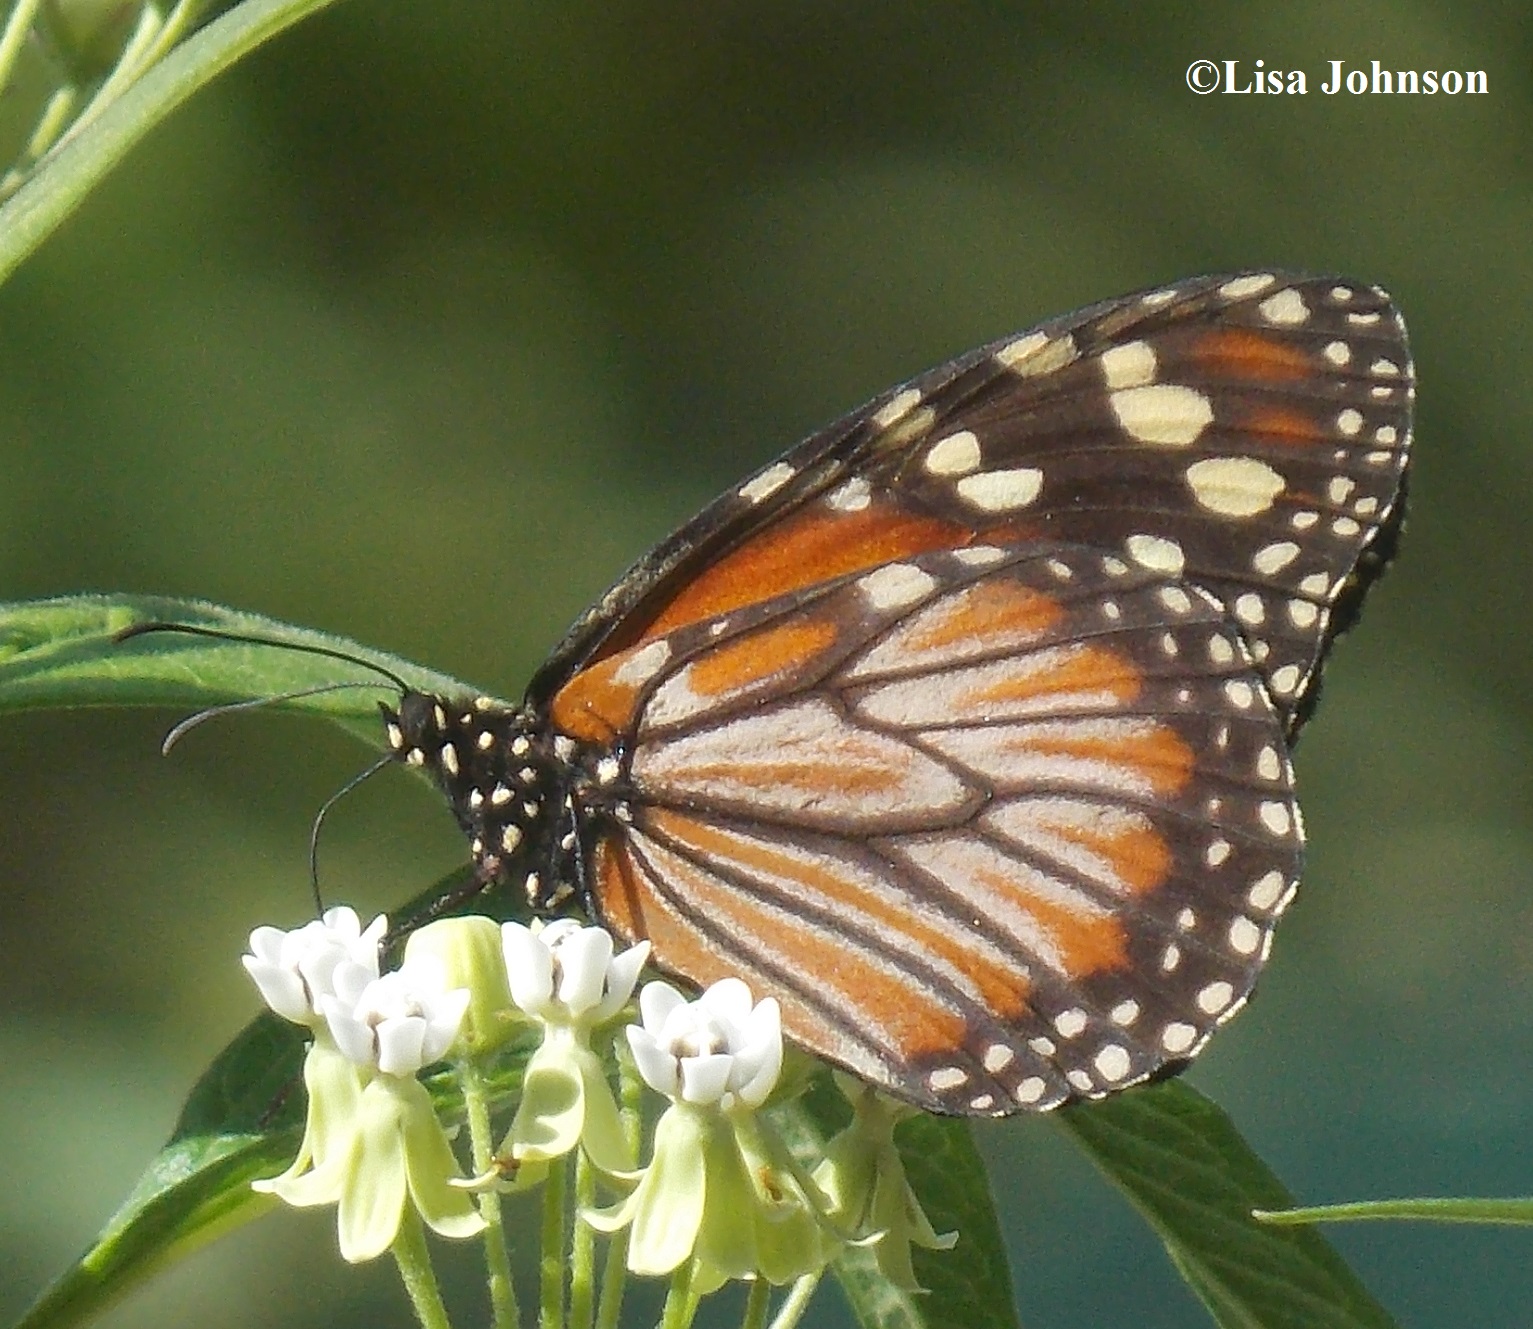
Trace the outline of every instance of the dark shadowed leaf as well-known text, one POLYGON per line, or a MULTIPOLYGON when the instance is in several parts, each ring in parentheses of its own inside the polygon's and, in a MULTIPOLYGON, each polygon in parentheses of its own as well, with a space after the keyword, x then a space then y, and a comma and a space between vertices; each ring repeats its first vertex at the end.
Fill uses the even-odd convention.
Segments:
POLYGON ((1388 1329, 1394 1322, 1320 1234, 1308 1228, 1266 1225, 1253 1217, 1253 1210, 1285 1209, 1293 1203, 1288 1193, 1239 1135, 1223 1111, 1184 1083, 1172 1081, 1133 1090, 1104 1101, 1062 1109, 1054 1119, 1125 1193, 1160 1236, 1180 1273, 1225 1329, 1388 1329))

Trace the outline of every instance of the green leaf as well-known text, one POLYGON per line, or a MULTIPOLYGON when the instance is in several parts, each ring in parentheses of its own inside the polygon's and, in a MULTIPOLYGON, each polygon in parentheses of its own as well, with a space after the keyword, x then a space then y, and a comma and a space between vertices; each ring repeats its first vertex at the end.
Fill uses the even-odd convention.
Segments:
POLYGON ((1104 1101, 1062 1109, 1054 1118, 1101 1170, 1123 1190, 1161 1238, 1180 1273, 1209 1309, 1216 1323, 1229 1329, 1386 1329, 1395 1323, 1325 1240, 1312 1229, 1263 1224, 1252 1211, 1286 1209, 1293 1203, 1289 1194, 1243 1140, 1221 1109, 1185 1084, 1173 1081, 1129 1091, 1104 1101))
POLYGON ((276 1202, 250 1191, 250 1180, 279 1173, 295 1154, 302 1132, 303 1108, 300 1075, 305 1032, 270 1013, 258 1017, 219 1055, 195 1087, 172 1136, 94 1243, 42 1296, 19 1323, 16 1329, 51 1329, 83 1323, 150 1275, 221 1233, 270 1209, 276 1202))
POLYGON ((417 689, 450 696, 480 695, 480 689, 344 638, 305 629, 203 601, 122 595, 87 595, 0 605, 0 711, 102 705, 158 705, 195 709, 211 705, 284 696, 276 708, 324 715, 346 726, 376 748, 381 746, 376 700, 396 692, 387 678, 362 665, 308 652, 326 650, 373 663, 417 689), (240 643, 169 633, 146 634, 118 643, 115 635, 133 624, 157 621, 183 623, 260 637, 274 645, 240 643), (360 685, 316 695, 284 697, 291 693, 338 683, 360 685), (284 650, 281 645, 300 646, 306 650, 284 650))
MULTIPOLYGON (((215 1237, 276 1207, 277 1200, 251 1192, 250 1181, 279 1174, 294 1158, 302 1135, 305 1107, 301 1075, 307 1032, 268 1012, 257 1017, 216 1057, 192 1089, 171 1137, 92 1245, 37 1301, 15 1329, 57 1329, 83 1323, 149 1276, 215 1237)), ((472 892, 472 873, 465 868, 439 882, 391 916, 395 945, 408 925, 436 915, 445 896, 493 916, 526 918, 525 903, 504 893, 498 899, 472 892)), ((519 1090, 522 1072, 537 1036, 530 1034, 508 1045, 485 1080, 493 1109, 509 1104, 519 1090)), ((462 1119, 462 1102, 455 1077, 444 1071, 426 1079, 437 1109, 446 1120, 462 1119)))
POLYGON ((1426 1198, 1368 1201, 1260 1212, 1258 1216, 1263 1223, 1285 1225, 1321 1222, 1372 1220, 1408 1220, 1450 1223, 1510 1225, 1533 1225, 1533 1198, 1426 1198))
POLYGON ((85 199, 91 188, 152 128, 219 73, 276 34, 335 0, 246 0, 169 52, 86 124, 45 157, 30 179, 0 209, 0 283, 85 199))
MULTIPOLYGON (((959 1243, 949 1251, 914 1250, 915 1270, 926 1292, 913 1294, 898 1289, 879 1271, 873 1250, 852 1248, 839 1256, 831 1267, 863 1329, 1018 1329, 1009 1265, 984 1166, 966 1120, 922 1115, 901 1122, 896 1137, 909 1181, 938 1232, 958 1231, 959 1243)), ((774 1112, 774 1121, 802 1161, 812 1158, 823 1141, 845 1124, 848 1109, 825 1075, 807 1096, 774 1112)))

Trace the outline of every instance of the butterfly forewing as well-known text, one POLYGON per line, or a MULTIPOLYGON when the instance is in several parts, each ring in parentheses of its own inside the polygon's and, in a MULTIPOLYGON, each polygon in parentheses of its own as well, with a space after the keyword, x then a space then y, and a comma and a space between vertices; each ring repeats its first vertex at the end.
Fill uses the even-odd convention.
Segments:
POLYGON ((980 349, 891 392, 817 435, 725 496, 642 562, 568 638, 532 691, 547 692, 585 655, 612 650, 745 604, 915 553, 984 541, 1081 543, 1210 590, 1237 620, 1291 734, 1310 710, 1320 665, 1338 622, 1387 556, 1399 520, 1414 386, 1402 320, 1384 293, 1354 281, 1262 273, 1200 279, 1108 303, 980 349))
POLYGON ((1298 870, 1300 835, 1280 724, 1238 634, 1212 598, 1095 551, 1062 545, 1045 551, 976 546, 899 561, 681 629, 613 656, 613 673, 627 678, 626 713, 605 715, 636 735, 618 822, 599 845, 595 899, 601 917, 621 935, 651 939, 656 963, 699 983, 735 973, 780 998, 791 1036, 904 1098, 940 1110, 997 1114, 1110 1092, 1190 1055, 1247 995, 1298 870))

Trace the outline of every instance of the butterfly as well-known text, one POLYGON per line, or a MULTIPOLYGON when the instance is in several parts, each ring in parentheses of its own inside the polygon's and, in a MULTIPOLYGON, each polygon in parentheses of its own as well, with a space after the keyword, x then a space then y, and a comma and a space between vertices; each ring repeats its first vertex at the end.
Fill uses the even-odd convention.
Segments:
POLYGON ((408 692, 384 712, 389 754, 433 776, 470 841, 479 881, 519 889, 539 912, 580 907, 626 943, 648 938, 655 967, 698 987, 733 974, 780 1001, 785 1032, 801 1046, 899 1098, 933 1112, 996 1116, 1103 1096, 1185 1065, 1248 998, 1299 876, 1303 836, 1289 751, 1316 700, 1323 659, 1392 553, 1402 517, 1414 390, 1403 321, 1383 290, 1349 280, 1250 272, 1200 278, 1108 301, 975 350, 877 397, 746 479, 646 555, 571 627, 517 705, 408 692))

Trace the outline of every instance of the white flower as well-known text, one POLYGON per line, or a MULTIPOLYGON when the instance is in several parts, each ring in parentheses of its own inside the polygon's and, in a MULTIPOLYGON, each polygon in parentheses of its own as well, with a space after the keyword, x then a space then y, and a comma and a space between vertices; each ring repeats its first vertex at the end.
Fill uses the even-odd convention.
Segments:
POLYGON ((772 997, 753 1005, 746 983, 733 977, 714 984, 693 1003, 665 982, 649 982, 640 994, 641 1026, 630 1026, 626 1031, 639 1071, 650 1086, 674 1100, 695 1104, 717 1104, 726 1111, 738 1102, 750 1107, 760 1106, 778 1082, 783 1054, 779 1005, 772 997))
POLYGON ((610 1210, 584 1213, 585 1221, 604 1233, 630 1227, 627 1267, 637 1274, 664 1275, 691 1261, 694 1288, 708 1290, 728 1279, 762 1278, 778 1284, 818 1271, 839 1247, 840 1236, 824 1219, 824 1199, 756 1111, 774 1088, 783 1062, 779 1008, 771 998, 754 1005, 742 981, 730 978, 714 985, 693 1003, 665 983, 647 983, 639 998, 643 1025, 626 1031, 642 1077, 674 1101, 656 1124, 653 1157, 632 1195, 610 1210))
POLYGON ((257 927, 250 935, 250 953, 241 960, 267 1003, 280 1016, 296 1023, 311 1025, 318 1023, 320 1001, 333 994, 337 970, 361 970, 367 977, 376 978, 379 971, 379 945, 387 927, 387 916, 379 915, 363 930, 356 912, 345 905, 328 909, 322 917, 290 932, 270 926, 257 927))
POLYGON ((289 1010, 295 1009, 295 975, 305 999, 324 1019, 316 1027, 304 1069, 309 1098, 305 1137, 294 1163, 282 1176, 253 1184, 296 1206, 337 1204, 341 1255, 352 1263, 373 1258, 393 1245, 408 1202, 433 1230, 450 1237, 471 1237, 485 1224, 469 1196, 451 1184, 459 1168, 417 1071, 442 1057, 456 1037, 471 995, 466 988, 448 988, 444 964, 434 953, 411 956, 399 971, 378 975, 377 946, 383 919, 363 934, 349 910, 328 912, 321 932, 281 934, 274 929, 258 930, 245 964, 265 992, 269 983, 289 1010))
POLYGON ((503 924, 502 937, 512 1001, 542 1026, 544 1039, 527 1062, 518 1110, 500 1152, 522 1163, 544 1163, 564 1156, 579 1144, 597 1168, 612 1174, 625 1174, 634 1166, 604 1065, 589 1044, 592 1030, 618 1013, 628 1001, 650 947, 645 941, 615 956, 611 935, 601 928, 582 926, 568 919, 542 925, 503 924))
POLYGON ((578 1025, 588 1029, 615 1016, 629 1000, 650 949, 647 940, 615 956, 612 936, 601 927, 586 927, 573 920, 561 919, 545 924, 536 921, 531 928, 510 921, 502 925, 502 939, 512 1000, 528 1015, 547 1024, 578 1025))
POLYGON ((358 1064, 373 1067, 387 1076, 413 1076, 419 1069, 442 1058, 456 1037, 471 996, 467 988, 447 989, 444 966, 433 956, 427 955, 406 963, 400 969, 370 979, 357 967, 338 965, 335 975, 335 993, 321 999, 320 1009, 339 1049, 358 1064))

